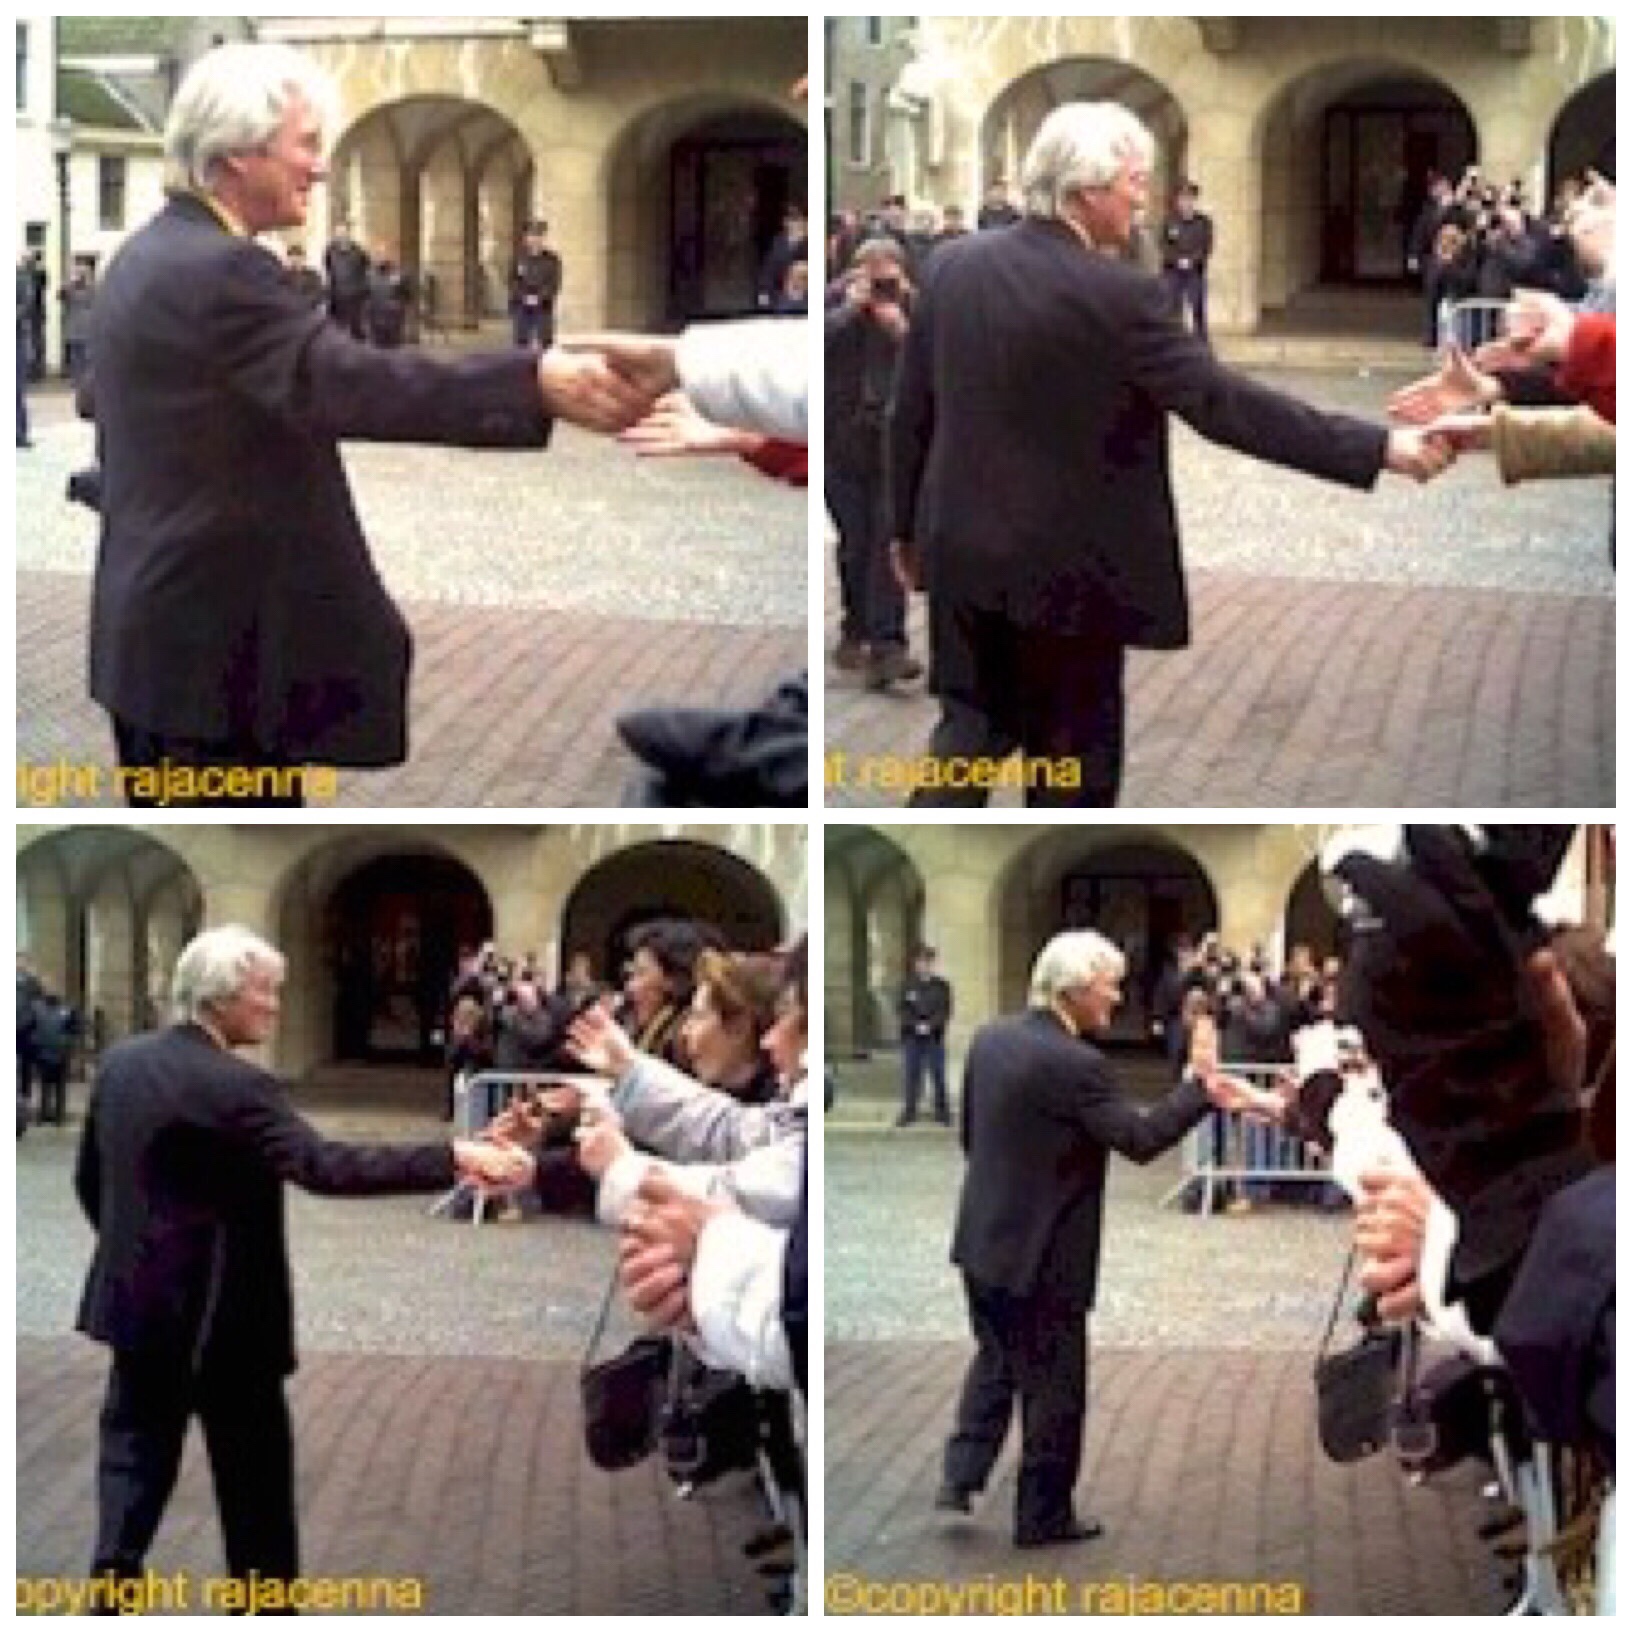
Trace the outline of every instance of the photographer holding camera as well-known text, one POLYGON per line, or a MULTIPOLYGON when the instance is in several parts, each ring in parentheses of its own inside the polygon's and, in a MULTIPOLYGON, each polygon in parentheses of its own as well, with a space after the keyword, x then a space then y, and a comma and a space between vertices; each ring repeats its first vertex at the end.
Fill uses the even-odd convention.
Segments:
POLYGON ((890 522, 886 502, 884 426, 908 329, 914 290, 908 274, 906 250, 893 238, 877 237, 862 243, 850 268, 830 290, 825 329, 826 387, 826 501, 839 535, 838 558, 842 608, 841 640, 834 656, 839 669, 864 669, 867 688, 876 691, 920 677, 924 670, 907 652, 906 597, 889 564, 890 522))

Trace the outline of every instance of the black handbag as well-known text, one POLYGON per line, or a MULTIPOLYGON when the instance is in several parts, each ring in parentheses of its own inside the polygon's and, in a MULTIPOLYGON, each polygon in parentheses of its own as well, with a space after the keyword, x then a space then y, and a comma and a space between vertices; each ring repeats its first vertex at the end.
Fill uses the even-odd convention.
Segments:
POLYGON ((586 1451, 593 1464, 606 1471, 619 1471, 636 1466, 656 1449, 674 1345, 666 1338, 640 1337, 619 1354, 598 1363, 593 1359, 604 1332, 619 1279, 615 1269, 581 1367, 580 1384, 586 1451))
POLYGON ((1332 1353, 1330 1345, 1354 1269, 1356 1254, 1351 1250, 1314 1367, 1319 1437, 1322 1449, 1331 1460, 1345 1464, 1362 1460, 1387 1446, 1394 1431, 1401 1353, 1400 1333, 1375 1325, 1366 1328, 1360 1340, 1348 1349, 1332 1353))

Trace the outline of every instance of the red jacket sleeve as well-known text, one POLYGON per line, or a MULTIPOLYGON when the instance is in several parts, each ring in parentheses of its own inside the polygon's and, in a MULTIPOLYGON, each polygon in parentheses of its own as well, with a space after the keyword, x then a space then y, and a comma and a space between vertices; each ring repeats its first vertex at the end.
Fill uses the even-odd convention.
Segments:
POLYGON ((808 451, 805 446, 768 439, 755 453, 744 456, 749 463, 766 475, 800 488, 808 485, 808 451))
POLYGON ((1615 319, 1613 315, 1590 313, 1577 317, 1568 351, 1558 377, 1559 386, 1569 396, 1588 405, 1601 417, 1613 424, 1615 420, 1615 366, 1616 362, 1615 319))

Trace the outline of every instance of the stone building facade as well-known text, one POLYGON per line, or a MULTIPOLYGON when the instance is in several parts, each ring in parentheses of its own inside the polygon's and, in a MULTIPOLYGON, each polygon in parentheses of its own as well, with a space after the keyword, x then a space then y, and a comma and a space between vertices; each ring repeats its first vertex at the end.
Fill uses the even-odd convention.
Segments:
MULTIPOLYGON (((1213 282, 1214 327, 1248 333, 1317 285, 1398 281, 1404 271, 1404 246, 1427 173, 1476 163, 1494 180, 1523 180, 1528 198, 1544 205, 1556 180, 1590 165, 1613 166, 1615 34, 1611 18, 1396 18, 924 17, 890 20, 892 50, 911 56, 880 100, 889 175, 834 157, 834 206, 864 209, 885 192, 904 192, 912 204, 975 206, 992 179, 1015 183, 1024 153, 1046 112, 1066 99, 1118 99, 1142 117, 1159 140, 1156 197, 1165 199, 1182 179, 1195 179, 1219 230, 1213 282)), ((854 84, 869 84, 879 54, 862 32, 874 19, 847 19, 833 32, 828 82, 836 130, 854 84)))
POLYGON ((163 1021, 175 958, 199 929, 236 922, 270 939, 289 959, 284 1019, 270 1065, 292 1079, 331 1064, 432 1060, 442 1001, 460 947, 491 939, 506 956, 533 955, 552 982, 571 951, 585 950, 602 980, 620 978, 623 934, 637 922, 678 914, 711 922, 734 945, 760 949, 780 944, 806 920, 805 833, 802 825, 359 826, 355 825, 22 825, 17 834, 17 948, 110 1039, 163 1021))

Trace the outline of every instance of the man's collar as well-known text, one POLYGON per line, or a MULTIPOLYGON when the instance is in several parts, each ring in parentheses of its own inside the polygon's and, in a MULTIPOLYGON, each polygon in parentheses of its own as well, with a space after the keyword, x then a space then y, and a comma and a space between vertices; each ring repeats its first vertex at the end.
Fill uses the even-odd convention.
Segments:
POLYGON ((1058 999, 1054 999, 1048 1010, 1067 1032, 1071 1036, 1080 1040, 1082 1036, 1081 1028, 1069 1014, 1058 999))
POLYGON ((193 189, 177 191, 173 196, 198 203, 210 212, 228 233, 236 237, 248 239, 253 236, 245 225, 225 203, 215 196, 193 189))

